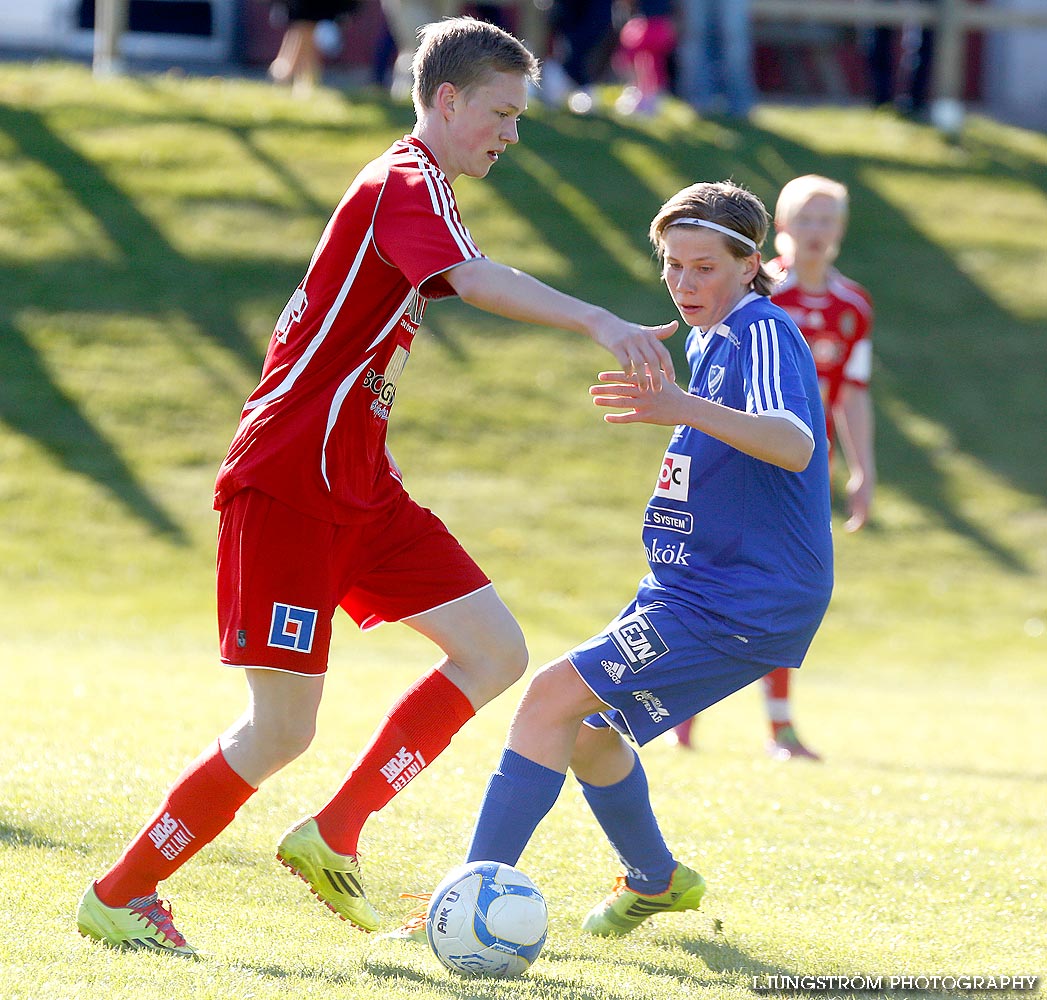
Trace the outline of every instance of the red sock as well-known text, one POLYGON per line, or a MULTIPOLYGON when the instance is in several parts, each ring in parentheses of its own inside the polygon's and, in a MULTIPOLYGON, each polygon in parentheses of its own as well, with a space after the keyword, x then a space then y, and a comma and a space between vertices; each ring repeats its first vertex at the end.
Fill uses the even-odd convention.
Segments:
POLYGON ((217 742, 187 767, 174 784, 156 813, 129 844, 121 857, 96 885, 96 894, 106 906, 123 906, 130 900, 149 895, 155 891, 158 883, 168 877, 203 847, 215 839, 232 821, 236 812, 256 790, 245 782, 229 765, 217 742))
POLYGON ((789 699, 789 690, 791 670, 787 668, 777 668, 764 676, 763 681, 765 700, 771 729, 772 737, 777 738, 782 729, 792 725, 791 710, 789 699))
POLYGON ((476 712, 460 688, 435 669, 410 688, 390 710, 337 793, 315 817, 320 834, 331 848, 341 854, 357 854, 359 833, 368 817, 382 808, 449 745, 452 738, 476 712))

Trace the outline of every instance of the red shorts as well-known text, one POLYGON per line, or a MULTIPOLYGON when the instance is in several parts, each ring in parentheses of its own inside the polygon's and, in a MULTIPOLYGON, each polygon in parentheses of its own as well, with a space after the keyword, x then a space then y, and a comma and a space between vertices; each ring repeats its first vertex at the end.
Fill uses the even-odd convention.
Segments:
POLYGON ((309 675, 323 674, 327 668, 334 611, 339 605, 364 629, 417 615, 467 596, 491 582, 433 512, 416 504, 406 493, 383 514, 360 524, 340 525, 316 520, 255 489, 243 489, 221 509, 218 546, 217 591, 221 660, 229 665, 261 667, 309 675))

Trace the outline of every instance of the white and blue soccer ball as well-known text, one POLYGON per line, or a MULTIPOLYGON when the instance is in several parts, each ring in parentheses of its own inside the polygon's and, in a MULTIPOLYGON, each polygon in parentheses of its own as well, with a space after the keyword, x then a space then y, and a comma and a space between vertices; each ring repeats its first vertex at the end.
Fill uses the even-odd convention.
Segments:
POLYGON ((431 949, 445 967, 462 975, 506 978, 522 975, 539 956, 547 936, 548 914, 545 898, 529 877, 514 867, 496 862, 478 860, 451 870, 433 893, 427 913, 426 930, 431 949))

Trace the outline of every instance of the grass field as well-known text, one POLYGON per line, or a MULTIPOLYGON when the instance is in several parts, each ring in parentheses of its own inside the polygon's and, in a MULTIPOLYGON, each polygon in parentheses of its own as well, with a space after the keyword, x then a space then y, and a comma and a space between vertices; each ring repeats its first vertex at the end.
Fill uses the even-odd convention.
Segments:
MULTIPOLYGON (((1047 974, 1047 447, 1047 138, 973 118, 955 145, 918 125, 856 109, 760 108, 749 125, 700 121, 676 106, 651 123, 528 112, 522 141, 484 181, 457 184, 465 219, 488 254, 647 323, 673 318, 643 235, 658 204, 686 181, 733 176, 770 202, 789 177, 816 169, 851 185, 854 218, 840 266, 871 289, 877 304, 875 395, 880 482, 873 524, 857 536, 838 535, 835 601, 794 689, 801 731, 827 757, 824 766, 778 765, 763 757, 764 718, 757 691, 744 691, 702 716, 694 755, 657 742, 642 752, 666 835, 679 857, 700 867, 711 887, 701 913, 652 921, 621 946, 582 938, 576 925, 614 879, 615 863, 571 781, 521 862, 547 894, 553 916, 546 953, 526 978, 506 983, 455 980, 427 953, 346 930, 275 863, 272 850, 283 828, 327 799, 390 701, 435 657, 423 641, 395 627, 364 638, 340 622, 315 746, 246 805, 234 827, 164 885, 182 930, 208 957, 198 964, 109 951, 80 939, 72 918, 83 887, 109 865, 182 766, 242 709, 242 678, 215 665, 211 484, 277 315, 302 273, 329 213, 357 168, 411 126, 408 111, 381 98, 324 90, 306 105, 257 83, 158 76, 98 83, 81 67, 0 65, 0 587, 0 996, 9 1000, 88 998, 579 998, 753 997, 772 975, 882 976, 886 996, 890 977, 1047 974)), ((399 391, 389 437, 413 495, 439 512, 492 576, 525 628, 535 666, 599 628, 630 596, 644 565, 638 523, 667 435, 657 428, 604 426, 586 390, 606 357, 573 335, 523 328, 444 302, 430 309, 399 391)), ((517 690, 486 709, 425 774, 367 827, 363 846, 368 892, 391 926, 407 909, 398 892, 427 890, 461 856, 487 773, 496 761, 517 690)))

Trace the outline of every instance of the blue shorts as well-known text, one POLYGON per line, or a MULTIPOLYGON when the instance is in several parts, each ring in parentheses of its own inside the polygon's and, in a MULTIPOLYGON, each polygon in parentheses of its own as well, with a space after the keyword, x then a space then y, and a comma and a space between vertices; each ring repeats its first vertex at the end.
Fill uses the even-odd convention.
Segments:
POLYGON ((586 718, 586 724, 596 727, 613 727, 642 746, 664 732, 768 673, 774 667, 750 660, 730 657, 706 644, 684 625, 678 614, 660 601, 640 607, 634 600, 605 630, 566 654, 585 683, 612 710, 586 718))

